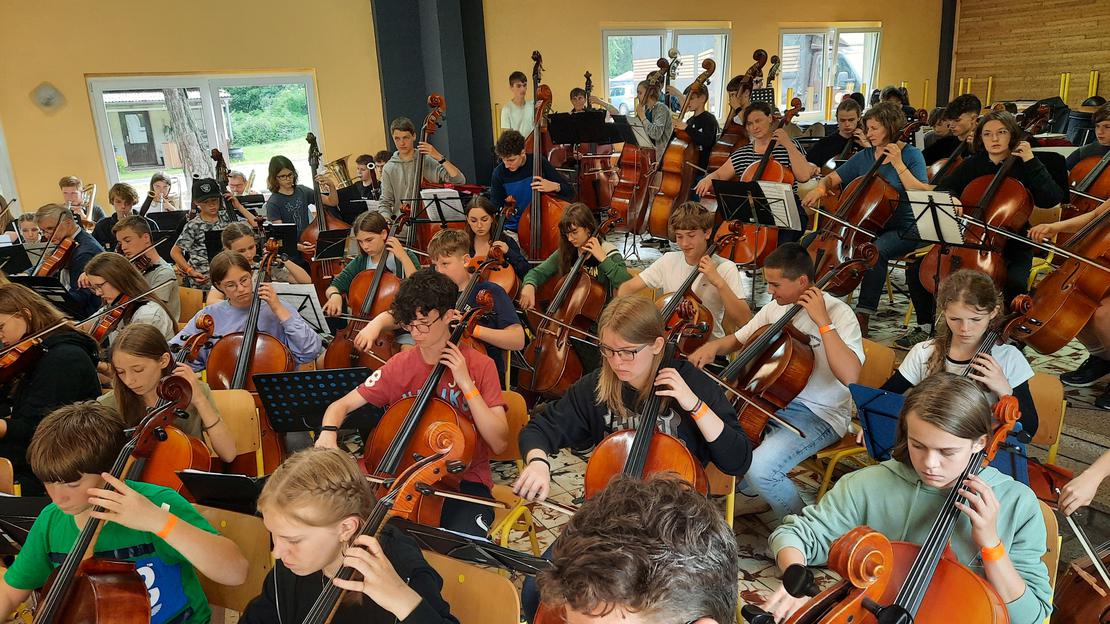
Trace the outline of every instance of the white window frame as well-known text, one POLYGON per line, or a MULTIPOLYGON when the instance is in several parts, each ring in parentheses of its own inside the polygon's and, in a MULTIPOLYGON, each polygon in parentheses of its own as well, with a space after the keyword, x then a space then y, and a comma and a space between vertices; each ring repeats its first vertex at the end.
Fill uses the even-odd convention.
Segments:
MULTIPOLYGON (((800 28, 780 28, 778 49, 782 50, 783 35, 814 34, 823 34, 830 38, 833 43, 830 56, 826 57, 824 83, 826 85, 834 84, 836 63, 839 52, 839 35, 843 33, 864 33, 876 35, 876 53, 874 65, 874 74, 871 78, 871 82, 867 83, 869 90, 873 89, 879 73, 881 59, 882 27, 848 27, 828 26, 826 27, 800 28)), ((808 110, 797 115, 796 120, 810 122, 827 121, 824 117, 824 106, 817 110, 808 110)), ((779 102, 780 106, 785 103, 786 95, 786 89, 776 83, 776 97, 779 102)), ((869 97, 869 93, 864 93, 865 98, 869 97)))
POLYGON ((214 147, 228 155, 228 138, 222 112, 217 116, 220 100, 219 89, 228 86, 258 86, 276 84, 303 84, 306 92, 310 129, 318 138, 321 151, 325 150, 320 130, 319 113, 314 76, 309 72, 268 72, 259 74, 194 74, 147 76, 96 77, 87 79, 87 85, 92 105, 99 149, 103 165, 110 183, 114 184, 120 181, 103 97, 104 92, 120 90, 177 88, 188 89, 199 89, 201 102, 201 116, 209 141, 215 141, 215 145, 202 146, 206 151, 214 147))
MULTIPOLYGON (((10 202, 14 198, 19 197, 15 182, 14 174, 11 163, 10 153, 7 148, 6 139, 2 123, 0 121, 0 187, 6 200, 10 202)), ((16 203, 12 208, 13 216, 19 214, 23 214, 25 209, 29 211, 32 209, 26 207, 22 201, 16 203)))
MULTIPOLYGON (((677 46, 678 37, 684 35, 722 35, 724 39, 723 44, 723 58, 715 59, 717 65, 711 81, 711 88, 719 88, 721 106, 727 109, 727 96, 724 87, 731 78, 729 63, 731 54, 732 37, 730 28, 692 28, 647 27, 640 29, 633 28, 603 29, 601 35, 603 89, 606 100, 609 94, 608 37, 633 36, 659 36, 661 43, 659 58, 665 58, 669 49, 677 46)), ((701 72, 701 67, 696 67, 695 75, 701 72)), ((719 116, 727 115, 727 110, 723 110, 719 116)), ((639 77, 640 81, 645 77, 639 77)))

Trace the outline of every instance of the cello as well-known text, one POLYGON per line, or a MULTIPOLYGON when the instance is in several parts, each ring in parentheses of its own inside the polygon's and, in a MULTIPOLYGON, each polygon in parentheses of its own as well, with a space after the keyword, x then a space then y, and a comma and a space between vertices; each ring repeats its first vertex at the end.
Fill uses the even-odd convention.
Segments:
MULTIPOLYGON (((254 296, 243 331, 225 335, 219 338, 211 349, 207 362, 207 381, 212 389, 243 389, 255 393, 253 375, 261 373, 276 373, 292 371, 295 367, 295 361, 289 349, 273 335, 257 331, 262 300, 258 293, 263 279, 269 272, 278 255, 281 243, 273 238, 266 242, 265 252, 254 278, 253 292, 254 296)), ((268 418, 259 418, 265 473, 272 472, 284 457, 284 446, 280 437, 270 426, 268 418)), ((252 474, 257 472, 254 454, 243 454, 228 467, 230 471, 252 474)))
MULTIPOLYGON (((362 463, 370 476, 388 478, 400 475, 419 462, 416 458, 434 455, 436 451, 429 446, 426 433, 445 426, 457 429, 463 441, 455 459, 462 468, 469 465, 477 445, 477 431, 474 423, 437 395, 437 387, 448 368, 442 362, 438 362, 416 396, 402 398, 389 406, 373 430, 365 447, 362 463)), ((479 306, 468 310, 452 331, 449 341, 457 345, 470 332, 480 317, 492 310, 492 297, 485 293, 478 293, 479 306)), ((414 513, 418 523, 438 527, 443 498, 434 496, 422 499, 414 513)), ((442 474, 439 481, 445 489, 458 491, 460 469, 450 474, 442 474)))
POLYGON ((1051 620, 1051 624, 1085 624, 1110 622, 1110 574, 1107 570, 1107 565, 1110 561, 1110 550, 1106 542, 1095 546, 1082 528, 1069 514, 1065 518, 1086 554, 1070 562, 1056 584, 1053 599, 1054 606, 1051 620))
MULTIPOLYGON (((653 144, 650 152, 651 156, 645 176, 646 185, 643 198, 634 205, 630 205, 626 216, 629 232, 636 234, 644 233, 650 211, 649 199, 653 196, 652 190, 660 188, 657 177, 659 161, 663 154, 659 154, 653 144)), ((669 85, 672 74, 677 71, 679 63, 677 59, 677 50, 672 49, 673 55, 669 61, 665 58, 659 58, 656 64, 658 69, 649 73, 645 81, 647 91, 659 91, 661 99, 667 97, 665 85, 669 85)))
MULTIPOLYGON (((776 322, 756 329, 738 356, 722 371, 720 378, 733 386, 744 399, 737 407, 741 427, 754 446, 758 446, 762 439, 765 426, 777 410, 784 408, 805 388, 814 367, 815 357, 809 336, 797 329, 791 321, 804 308, 795 302, 776 322)), ((864 244, 858 249, 859 257, 846 260, 817 280, 815 286, 822 290, 844 273, 863 273, 877 262, 878 252, 874 245, 864 244)))
MULTIPOLYGON (((102 623, 121 624, 148 624, 151 617, 151 601, 143 577, 138 573, 134 562, 93 557, 93 547, 104 522, 94 517, 88 517, 69 553, 47 582, 45 595, 34 612, 34 622, 41 624, 67 623, 94 624, 102 623)), ((175 411, 185 409, 191 402, 191 388, 186 380, 169 375, 159 382, 158 393, 165 403, 161 408, 151 411, 135 430, 118 455, 109 472, 116 479, 127 473, 133 458, 147 457, 156 447, 164 429, 172 423, 175 411)), ((111 484, 103 484, 104 489, 113 490, 111 484)), ((99 507, 92 507, 96 511, 104 511, 99 507)))
MULTIPOLYGON (((331 213, 328 207, 323 205, 319 182, 317 178, 322 158, 315 135, 309 131, 306 137, 309 147, 308 161, 313 178, 314 199, 316 207, 315 217, 300 235, 300 242, 316 245, 321 231, 350 229, 350 225, 331 213)), ((335 275, 342 271, 345 260, 337 259, 314 260, 314 255, 318 254, 319 250, 312 252, 301 252, 304 259, 310 263, 310 274, 321 302, 326 301, 325 292, 335 275)))
POLYGON ((772 155, 777 144, 777 140, 773 137, 773 133, 791 122, 794 116, 806 110, 799 98, 793 98, 790 103, 791 108, 785 111, 782 116, 774 120, 769 131, 769 143, 758 161, 750 164, 740 175, 741 181, 766 181, 779 183, 792 184, 796 181, 792 171, 778 162, 772 155))
MULTIPOLYGON (((515 300, 521 288, 520 278, 512 267, 507 265, 498 266, 491 263, 484 270, 482 279, 495 283, 503 289, 511 300, 515 300)), ((505 199, 505 206, 500 212, 496 221, 489 234, 490 250, 492 251, 494 243, 501 240, 505 221, 516 211, 516 199, 508 195, 505 199)), ((481 263, 486 259, 482 255, 475 258, 481 263)))
MULTIPOLYGON (((708 481, 704 468, 680 440, 673 436, 657 430, 658 419, 670 406, 671 400, 652 391, 645 400, 634 429, 623 429, 609 434, 594 448, 586 467, 584 477, 584 498, 589 499, 602 490, 617 474, 640 480, 661 472, 673 472, 693 486, 695 490, 704 495, 708 494, 708 481)), ((679 321, 668 337, 656 372, 668 366, 672 366, 677 354, 679 337, 689 322, 690 306, 684 306, 687 316, 679 321)), ((654 374, 648 383, 654 383, 654 374)))
MULTIPOLYGON (((580 253, 567 275, 562 278, 555 294, 544 314, 529 313, 530 318, 539 317, 538 321, 533 319, 534 337, 521 352, 529 367, 519 370, 518 383, 520 388, 543 396, 561 396, 583 373, 582 365, 570 342, 572 329, 586 329, 593 325, 607 302, 606 290, 585 271, 585 263, 590 254, 580 253)), ((620 220, 619 216, 611 215, 590 235, 601 240, 620 220)))
MULTIPOLYGON (((414 247, 425 251, 430 240, 439 229, 441 224, 433 221, 427 217, 427 207, 407 206, 407 212, 413 221, 409 234, 409 247, 414 247)), ((445 99, 439 93, 431 93, 426 100, 430 109, 421 127, 420 143, 428 142, 442 125, 442 119, 446 109, 445 99)), ((424 155, 414 148, 414 171, 412 187, 406 191, 408 195, 402 199, 416 200, 421 198, 421 188, 435 188, 424 183, 424 155)), ((406 205, 401 206, 402 211, 406 211, 406 205)))
MULTIPOLYGON (((385 332, 376 339, 371 349, 371 354, 367 354, 354 345, 354 339, 365 322, 390 309, 400 285, 401 279, 393 273, 386 270, 387 261, 391 253, 387 247, 383 247, 376 269, 362 271, 355 276, 348 290, 348 303, 355 316, 364 320, 349 322, 347 326, 337 333, 334 339, 325 352, 323 363, 325 369, 357 367, 377 368, 379 362, 384 362, 400 351, 400 345, 396 342, 392 331, 385 332)), ((408 221, 408 216, 403 207, 401 212, 391 225, 385 240, 398 235, 408 221)))
POLYGON ((813 598, 786 620, 787 624, 817 623, 842 624, 853 622, 914 622, 928 624, 953 621, 953 606, 958 605, 959 620, 985 624, 1010 622, 1007 608, 990 582, 959 562, 947 544, 962 512, 954 505, 964 500, 960 492, 967 478, 980 472, 992 459, 1020 416, 1016 398, 1007 395, 995 406, 994 415, 1001 424, 991 436, 983 449, 973 454, 963 472, 951 489, 923 545, 894 541, 866 526, 857 527, 834 541, 828 555, 829 567, 844 578, 825 591, 819 591, 809 570, 799 563, 791 566, 784 572, 783 581, 791 595, 813 598))
MULTIPOLYGON (((521 215, 518 224, 519 243, 523 253, 528 258, 533 260, 546 258, 558 248, 560 234, 558 227, 559 220, 569 203, 552 195, 533 188, 530 203, 521 215)), ((533 69, 534 98, 538 105, 535 114, 535 126, 532 137, 538 131, 541 137, 547 136, 545 111, 550 105, 552 96, 549 86, 540 84, 542 77, 542 57, 538 51, 534 51, 532 57, 535 63, 533 69)), ((534 141, 530 147, 532 152, 533 179, 543 178, 542 154, 546 153, 542 148, 543 139, 534 141)))
MULTIPOLYGON (((900 201, 900 193, 879 175, 879 170, 885 162, 885 157, 880 155, 866 174, 850 182, 843 190, 840 203, 832 218, 826 219, 807 247, 807 251, 815 260, 816 276, 820 278, 847 259, 856 256, 855 251, 860 245, 872 242, 885 227, 900 201), (847 227, 844 223, 854 224, 853 228, 847 227)), ((855 290, 863 279, 863 272, 842 272, 840 278, 829 282, 825 290, 836 297, 844 296, 855 290)), ((914 122, 907 124, 892 142, 907 141, 927 118, 919 114, 918 119, 914 122)))
MULTIPOLYGON (((711 151, 708 166, 709 171, 715 170, 727 161, 732 152, 750 142, 747 132, 743 124, 735 119, 742 113, 742 109, 731 107, 720 135, 711 151)), ((750 94, 754 87, 755 81, 762 78, 763 68, 766 64, 768 59, 766 50, 756 49, 751 57, 755 61, 741 78, 738 87, 738 97, 743 98, 745 93, 750 94)), ((704 202, 708 207, 716 205, 716 201, 711 199, 711 203, 704 202)))
MULTIPOLYGON (((691 191, 694 169, 699 163, 700 150, 693 142, 686 131, 675 128, 672 132, 672 137, 663 154, 659 157, 657 165, 657 189, 646 208, 649 235, 666 239, 669 235, 668 219, 674 207, 688 199, 691 191)), ((708 58, 703 60, 701 66, 703 70, 689 87, 690 93, 696 90, 703 90, 706 83, 716 69, 716 62, 708 58)), ((679 120, 685 115, 689 105, 688 96, 678 115, 679 120)))
MULTIPOLYGON (((575 155, 578 161, 578 180, 579 200, 594 210, 607 209, 611 205, 615 181, 613 171, 610 164, 610 156, 613 148, 609 145, 602 146, 594 143, 575 146, 575 155), (586 154, 578 151, 585 146, 586 154)), ((590 102, 593 90, 592 75, 588 70, 584 75, 584 90, 586 94, 586 111, 595 111, 590 102)))
MULTIPOLYGON (((1063 211, 1060 218, 1061 221, 1089 212, 1099 206, 1110 194, 1110 151, 1100 158, 1094 156, 1085 158, 1078 163, 1069 173, 1070 194, 1075 196, 1072 201, 1063 205, 1063 211)), ((1056 242, 1059 246, 1064 244, 1071 235, 1064 233, 1057 235, 1056 242)))
MULTIPOLYGON (((990 227, 1019 233, 1028 221, 1034 207, 1033 198, 1026 188, 1010 174, 1020 157, 1009 155, 994 176, 981 176, 971 181, 959 199, 964 206, 976 206, 973 219, 990 227)), ((923 288, 935 295, 937 284, 959 269, 970 268, 986 273, 1000 287, 1005 283, 1007 272, 1006 263, 1001 251, 1007 241, 999 235, 990 233, 980 225, 967 223, 963 232, 964 240, 975 242, 980 248, 951 247, 935 244, 923 258, 919 275, 935 277, 921 280, 923 288)))

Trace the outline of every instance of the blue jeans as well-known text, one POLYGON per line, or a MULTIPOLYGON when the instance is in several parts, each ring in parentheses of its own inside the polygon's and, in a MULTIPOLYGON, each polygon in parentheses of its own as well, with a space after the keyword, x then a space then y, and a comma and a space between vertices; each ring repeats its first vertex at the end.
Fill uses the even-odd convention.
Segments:
POLYGON ((877 237, 874 242, 879 252, 879 258, 875 266, 868 270, 863 277, 855 307, 856 311, 863 314, 873 314, 877 311, 878 303, 885 287, 889 261, 899 258, 913 251, 921 244, 914 239, 917 233, 912 221, 906 222, 895 217, 884 232, 877 237), (909 239, 903 238, 903 230, 910 228, 905 234, 909 239))
POLYGON ((794 400, 783 409, 777 411, 776 415, 805 432, 806 437, 802 438, 793 431, 771 421, 767 424, 765 439, 754 451, 750 468, 741 484, 741 491, 750 496, 759 494, 770 505, 777 518, 781 520, 787 515, 800 513, 804 506, 796 487, 786 473, 801 462, 836 441, 839 437, 831 425, 816 415, 799 401, 794 400))

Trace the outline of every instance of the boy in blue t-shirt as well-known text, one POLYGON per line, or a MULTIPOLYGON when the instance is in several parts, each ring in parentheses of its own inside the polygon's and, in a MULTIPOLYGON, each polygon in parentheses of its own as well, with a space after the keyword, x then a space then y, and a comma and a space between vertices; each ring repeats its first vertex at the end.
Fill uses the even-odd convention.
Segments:
POLYGON ((545 157, 541 155, 541 176, 533 176, 533 167, 532 156, 526 149, 526 138, 514 130, 507 130, 502 133, 495 146, 495 151, 501 162, 496 166, 491 175, 490 190, 490 199, 498 209, 503 209, 507 196, 514 196, 517 208, 514 214, 505 221, 504 229, 516 233, 521 216, 531 203, 533 189, 537 189, 542 193, 553 193, 562 200, 572 200, 574 193, 573 186, 551 164, 545 157))
POLYGON ((60 566, 76 542, 80 531, 91 517, 103 521, 94 548, 94 557, 132 561, 140 578, 145 582, 150 600, 152 623, 208 624, 212 614, 198 579, 197 571, 222 584, 234 586, 244 583, 249 565, 235 544, 219 534, 189 502, 172 490, 160 486, 116 479, 108 473, 126 442, 125 423, 117 411, 93 401, 72 404, 55 410, 40 423, 28 449, 28 459, 34 474, 43 482, 52 502, 38 516, 21 551, 0 582, 0 615, 10 615, 34 590, 43 586, 54 569, 60 566))

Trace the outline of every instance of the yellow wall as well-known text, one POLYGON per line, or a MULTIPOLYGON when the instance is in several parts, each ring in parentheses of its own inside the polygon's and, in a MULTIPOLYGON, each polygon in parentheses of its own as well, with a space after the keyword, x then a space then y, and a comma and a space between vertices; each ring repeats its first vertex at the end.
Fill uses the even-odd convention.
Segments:
POLYGON ((325 156, 364 152, 385 143, 372 14, 368 0, 315 0, 309 3, 286 0, 196 0, 173 6, 139 0, 76 1, 70 0, 32 0, 0 3, 0 24, 5 24, 0 64, 0 112, 22 206, 26 211, 60 196, 55 182, 63 175, 75 174, 100 186, 105 207, 107 175, 100 157, 85 76, 98 75, 311 71, 315 76, 325 156), (32 103, 29 94, 42 81, 49 81, 67 97, 65 106, 48 114, 32 103))
POLYGON ((941 12, 941 2, 868 2, 857 0, 805 0, 797 2, 738 2, 734 0, 700 0, 696 2, 676 2, 672 0, 565 0, 541 6, 558 7, 555 11, 544 10, 538 15, 540 3, 529 0, 484 0, 486 36, 492 102, 503 103, 509 99, 507 76, 515 69, 531 75, 531 51, 536 48, 543 54, 545 70, 544 82, 552 87, 556 110, 568 110, 567 95, 572 87, 581 85, 583 72, 593 73, 596 93, 602 97, 602 29, 657 27, 697 27, 691 21, 731 24, 730 77, 715 77, 726 82, 732 76, 744 73, 752 63, 752 50, 763 47, 770 54, 778 54, 780 27, 806 27, 834 22, 881 22, 882 28, 878 86, 906 81, 913 105, 921 106, 923 80, 930 79, 930 94, 935 94, 941 12), (529 17, 522 15, 525 6, 529 17))

